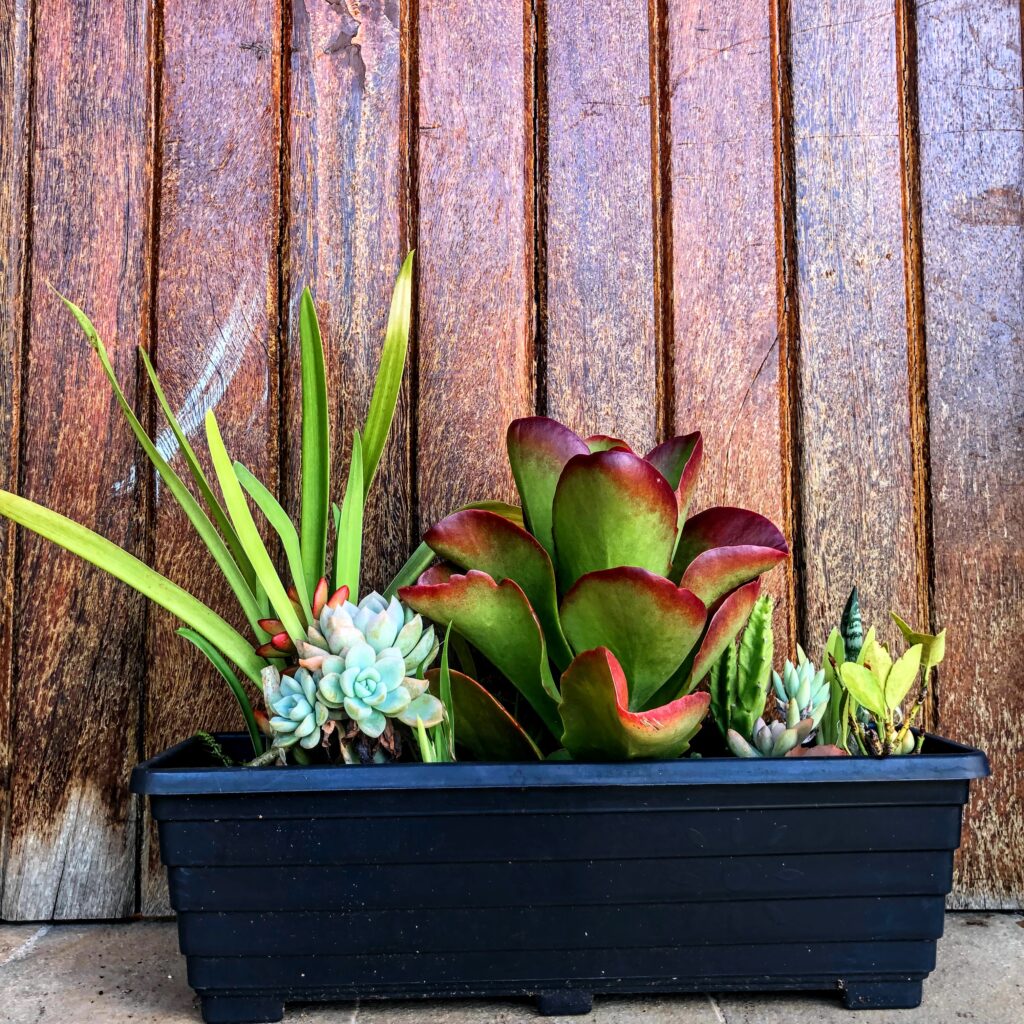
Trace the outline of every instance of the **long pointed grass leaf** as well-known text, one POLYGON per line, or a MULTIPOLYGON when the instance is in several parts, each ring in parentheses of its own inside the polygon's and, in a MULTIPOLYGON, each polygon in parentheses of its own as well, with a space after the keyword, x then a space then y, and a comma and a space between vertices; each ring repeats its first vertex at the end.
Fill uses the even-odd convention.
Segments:
POLYGON ((330 479, 330 448, 327 388, 322 341, 314 301, 307 287, 302 294, 300 302, 301 379, 302 389, 301 490, 301 515, 300 519, 301 549, 307 589, 312 592, 325 571, 330 479))
POLYGON ((188 627, 180 627, 176 633, 188 640, 205 655, 230 688, 241 710, 253 747, 255 757, 262 753, 264 745, 251 703, 243 685, 231 669, 227 661, 218 649, 201 634, 188 627))
MULTIPOLYGON (((141 357, 155 395, 181 451, 187 466, 201 496, 247 582, 250 590, 255 590, 255 574, 226 512, 215 494, 192 446, 171 407, 160 384, 158 376, 145 349, 140 346, 138 350, 141 357)), ((261 601, 261 613, 266 609, 261 601)))
POLYGON ((309 591, 306 582, 298 533, 284 509, 273 495, 242 463, 234 461, 234 470, 237 478, 259 507, 280 538, 298 598, 308 622, 313 621, 309 591))
POLYGON ((340 512, 336 519, 337 527, 335 578, 335 588, 348 585, 352 601, 358 600, 360 579, 363 527, 364 500, 365 496, 362 451, 362 438, 357 430, 354 434, 348 480, 340 512))
POLYGON ((296 641, 305 637, 305 629, 294 609, 255 524, 243 491, 235 474, 233 465, 224 445, 214 413, 211 409, 206 416, 207 438, 213 464, 225 503, 234 527, 275 613, 290 637, 296 641))
POLYGON ((392 423, 400 392, 407 356, 411 317, 412 282, 414 252, 409 252, 398 275, 392 297, 386 332, 375 383, 363 431, 364 458, 363 463, 364 480, 363 487, 364 494, 368 494, 379 464, 392 423))
POLYGON ((262 615, 248 582, 234 560, 224 541, 192 494, 159 452, 129 404, 118 382, 106 348, 90 319, 78 306, 57 294, 75 317, 95 352, 121 409, 132 431, 172 495, 182 508, 224 575, 251 626, 262 641, 266 636, 257 624, 262 615))
POLYGON ((196 598, 128 552, 84 526, 36 503, 9 492, 0 491, 0 513, 22 526, 55 543, 119 579, 162 607, 204 636, 256 683, 260 683, 260 671, 265 664, 254 652, 250 644, 224 619, 196 598))
POLYGON ((451 685, 451 679, 449 663, 449 643, 451 636, 452 626, 450 621, 446 629, 444 644, 442 650, 439 677, 439 697, 445 709, 445 721, 438 727, 446 740, 447 748, 446 753, 448 761, 455 761, 455 719, 451 685))

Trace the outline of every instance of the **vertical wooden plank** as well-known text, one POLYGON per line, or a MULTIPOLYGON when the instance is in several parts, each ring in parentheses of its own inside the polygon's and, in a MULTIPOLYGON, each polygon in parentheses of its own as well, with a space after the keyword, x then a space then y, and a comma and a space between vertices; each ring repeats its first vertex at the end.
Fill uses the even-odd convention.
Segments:
MULTIPOLYGON (((779 264, 776 229, 775 125, 773 115, 773 41, 768 6, 761 0, 714 5, 690 1, 668 5, 671 229, 672 239, 672 292, 673 434, 702 429, 705 441, 705 466, 694 507, 728 504, 750 507, 786 527, 783 497, 788 485, 786 438, 782 425, 786 399, 785 335, 780 332, 777 295, 779 264)), ((787 570, 781 568, 766 579, 778 601, 776 619, 780 641, 789 625, 787 570)))
MULTIPOLYGON (((0 5, 0 136, 3 140, 3 158, 0 162, 0 309, 5 311, 0 323, 0 488, 11 490, 17 487, 21 364, 24 324, 24 298, 28 233, 28 173, 30 62, 29 46, 31 10, 28 0, 8 0, 0 5)), ((12 764, 13 648, 16 530, 12 522, 0 522, 0 786, 7 797, 12 764)), ((0 868, 5 845, 7 806, 6 797, 0 810, 0 868)))
MULTIPOLYGON (((364 422, 383 340, 392 286, 406 248, 405 217, 406 189, 401 48, 403 36, 399 3, 326 4, 316 0, 298 0, 293 4, 290 89, 290 222, 288 272, 289 291, 286 359, 281 399, 285 424, 283 490, 290 512, 299 513, 301 416, 298 311, 302 288, 308 284, 314 293, 324 341, 331 405, 333 491, 340 502, 352 432, 364 422)), ((411 487, 408 390, 406 386, 367 511, 363 569, 364 590, 384 588, 408 555, 411 536, 411 487)))
POLYGON ((648 9, 646 4, 581 4, 572 0, 544 0, 541 19, 545 55, 542 117, 546 117, 545 195, 546 291, 546 402, 548 413, 585 434, 599 432, 622 436, 642 452, 657 440, 661 399, 655 325, 654 246, 651 156, 651 90, 648 9))
POLYGON ((533 412, 532 61, 524 42, 529 27, 522 2, 494 0, 467 5, 450 0, 431 0, 418 10, 418 190, 419 313, 418 482, 420 525, 427 526, 465 501, 483 497, 512 498, 513 487, 504 452, 505 430, 510 419, 533 412))
POLYGON ((1022 107, 1021 14, 1019 5, 942 0, 916 4, 923 252, 930 436, 935 622, 949 629, 950 643, 938 690, 939 725, 944 734, 981 746, 990 756, 994 776, 974 788, 953 897, 959 906, 1007 910, 1024 906, 1024 695, 1014 668, 1007 669, 1007 646, 1024 631, 1024 341, 1024 111, 1022 107))
MULTIPOLYGON (((163 8, 159 145, 160 173, 156 364, 169 399, 199 451, 206 452, 204 416, 214 408, 230 453, 250 467, 273 491, 278 483, 277 373, 281 15, 277 0, 250 0, 229 4, 194 4, 179 0, 165 0, 163 8)), ((147 690, 145 747, 148 755, 201 729, 241 726, 235 702, 201 656, 175 634, 176 621, 154 608, 150 636, 150 672, 147 690)), ((234 599, 181 510, 167 492, 158 489, 154 512, 155 567, 215 608, 236 611, 234 599)), ((143 867, 142 909, 155 914, 166 907, 165 881, 159 865, 154 830, 149 827, 143 867)), ((184 475, 185 469, 172 434, 160 420, 157 443, 184 475)), ((246 627, 240 614, 230 615, 239 627, 246 627)))
POLYGON ((894 10, 891 0, 793 0, 791 31, 799 320, 800 513, 802 532, 798 564, 805 604, 805 642, 819 650, 853 583, 859 584, 866 614, 886 639, 895 635, 886 618, 893 608, 912 621, 921 620, 917 563, 908 368, 908 333, 903 248, 901 157, 894 10))
MULTIPOLYGON (((135 395, 135 346, 147 336, 150 191, 150 106, 147 2, 69 3, 37 0, 34 61, 29 339, 22 410, 21 494, 56 508, 138 554, 145 554, 145 476, 137 472, 134 443, 111 399, 109 387, 90 348, 47 284, 52 283, 87 307, 110 346, 112 360, 129 396, 135 395)), ((140 681, 145 667, 143 602, 127 588, 25 532, 20 538, 15 641, 17 665, 8 847, 1 916, 5 918, 116 917, 132 912, 135 902, 136 805, 127 792, 127 775, 136 758, 140 681)))

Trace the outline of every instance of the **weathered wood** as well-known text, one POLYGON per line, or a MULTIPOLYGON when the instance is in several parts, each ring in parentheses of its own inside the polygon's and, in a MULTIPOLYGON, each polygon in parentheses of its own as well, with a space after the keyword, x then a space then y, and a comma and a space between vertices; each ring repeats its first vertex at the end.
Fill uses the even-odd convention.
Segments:
MULTIPOLYGON (((204 416, 214 408, 229 451, 275 491, 278 477, 277 379, 281 13, 276 0, 200 5, 170 0, 164 4, 159 136, 160 177, 157 317, 154 350, 162 384, 197 450, 205 452, 204 416)), ((241 720, 233 699, 203 657, 175 633, 177 622, 155 607, 151 613, 150 666, 146 695, 145 751, 150 755, 200 728, 240 727, 241 720)), ((168 492, 158 489, 154 517, 155 567, 244 627, 230 591, 178 506, 168 492)), ((148 829, 143 861, 142 909, 149 914, 166 908, 165 882, 152 829, 148 829)), ((169 456, 178 452, 172 433, 158 419, 157 442, 169 456)), ((171 462, 186 474, 180 454, 171 462)))
POLYGON ((988 750, 994 776, 973 789, 954 897, 960 906, 1019 909, 1024 901, 1024 695, 1014 669, 1007 669, 1007 646, 1024 631, 1024 347, 1024 163, 1020 6, 940 0, 917 4, 918 88, 932 500, 935 623, 949 628, 948 658, 940 673, 938 695, 939 729, 988 750))
MULTIPOLYGON (((22 409, 21 493, 87 524, 135 553, 145 553, 145 476, 137 473, 134 440, 118 415, 100 366, 77 326, 47 285, 53 284, 88 308, 111 350, 111 358, 129 396, 135 393, 135 346, 146 337, 149 314, 147 261, 151 199, 148 4, 141 2, 67 4, 53 0, 35 3, 33 110, 29 342, 22 409)), ((14 744, 17 754, 11 775, 9 833, 1 917, 9 918, 116 917, 135 909, 136 804, 127 791, 127 775, 138 754, 139 689, 145 663, 143 602, 127 588, 33 535, 20 535, 15 639, 18 673, 14 695, 14 744)))
MULTIPOLYGON (((405 213, 407 198, 399 4, 379 2, 328 5, 320 0, 299 0, 293 5, 289 119, 290 176, 287 343, 281 399, 284 428, 282 489, 288 509, 296 516, 299 508, 301 418, 298 313, 302 288, 308 284, 314 292, 323 337, 331 403, 333 493, 340 504, 353 431, 364 423, 384 335, 392 286, 406 248, 405 213)), ((408 555, 411 537, 411 485, 408 389, 406 385, 367 510, 362 574, 364 589, 383 590, 408 555)))
POLYGON ((533 412, 532 67, 525 41, 524 5, 505 0, 466 4, 440 0, 422 6, 418 15, 418 111, 416 148, 419 256, 417 462, 420 527, 425 528, 463 502, 483 497, 512 498, 513 490, 505 456, 505 430, 510 419, 533 412))
MULTIPOLYGON (((773 117, 773 39, 766 5, 759 0, 713 6, 687 2, 668 6, 671 230, 673 433, 703 430, 706 460, 693 508, 726 504, 746 506, 787 527, 783 497, 788 484, 788 433, 783 429, 786 395, 786 334, 780 327, 778 288, 780 252, 777 242, 776 132, 773 117)), ((780 568, 765 580, 776 599, 777 648, 782 652, 789 621, 787 569, 780 568)))
POLYGON ((896 34, 892 0, 857 0, 851 3, 793 0, 791 38, 799 323, 798 388, 800 432, 799 502, 802 533, 796 570, 800 574, 804 599, 804 642, 817 651, 840 613, 850 586, 859 584, 866 616, 887 640, 896 634, 886 617, 892 608, 913 622, 921 619, 915 531, 914 480, 908 388, 908 334, 904 278, 900 122, 897 91, 896 34))
POLYGON ((574 0, 548 0, 540 7, 542 48, 540 116, 544 142, 539 155, 543 178, 544 306, 546 407, 549 414, 586 434, 598 432, 621 436, 642 451, 657 441, 662 388, 658 378, 658 347, 655 327, 654 242, 651 152, 651 71, 647 4, 581 4, 574 0))
MULTIPOLYGON (((20 389, 28 226, 27 195, 28 186, 30 5, 27 0, 0 4, 0 137, 4 154, 0 162, 0 309, 5 310, 0 322, 0 488, 11 490, 17 488, 18 472, 20 389)), ((6 798, 12 763, 11 735, 13 707, 14 664, 13 631, 14 626, 16 533, 13 523, 0 523, 0 777, 6 798)), ((0 813, 0 868, 5 845, 7 802, 5 797, 0 813)))

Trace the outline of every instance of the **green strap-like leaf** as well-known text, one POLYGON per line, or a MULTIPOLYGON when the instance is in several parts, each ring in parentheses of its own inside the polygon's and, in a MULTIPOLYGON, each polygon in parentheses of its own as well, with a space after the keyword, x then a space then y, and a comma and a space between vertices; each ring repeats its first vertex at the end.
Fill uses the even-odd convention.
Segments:
POLYGON ((207 638, 256 683, 260 683, 260 671, 265 664, 254 652, 250 644, 219 615, 196 598, 128 552, 84 526, 36 503, 9 492, 0 491, 0 514, 53 542, 116 577, 162 607, 207 638))
POLYGON ((294 526, 284 509, 270 491, 241 463, 236 460, 233 465, 236 477, 259 507, 280 538, 298 598, 308 622, 312 622, 312 614, 310 597, 306 582, 299 538, 294 526))
POLYGON ((254 756, 258 756, 263 752, 264 744, 250 701, 244 687, 232 670, 220 651, 203 636, 191 628, 183 627, 177 630, 178 635, 187 639, 206 656, 230 688, 241 710, 254 750, 254 756))
POLYGON ((330 445, 327 388, 322 341, 315 307, 310 290, 305 288, 300 303, 301 378, 302 388, 301 497, 301 517, 300 522, 301 548, 306 585, 311 593, 325 570, 330 478, 330 445))
POLYGON ((211 409, 206 415, 206 432, 212 460, 224 500, 239 538, 278 618, 291 638, 296 641, 305 638, 305 629, 294 609, 257 529, 232 463, 224 445, 214 413, 211 409))
POLYGON ((398 275, 394 288, 384 342, 374 388, 362 434, 363 448, 363 493, 368 494, 379 464, 392 423, 399 395, 406 362, 411 319, 411 302, 414 253, 409 252, 398 275))
POLYGON ((334 589, 348 585, 351 601, 358 601, 361 563, 364 502, 365 496, 362 451, 362 438, 357 430, 354 435, 348 481, 340 512, 336 512, 336 544, 334 574, 334 589))
POLYGON ((265 636, 257 623, 262 615, 248 582, 234 560, 225 543, 196 500, 177 474, 160 454, 130 406, 118 382, 106 348, 94 326, 82 310, 64 297, 59 296, 77 320, 98 357, 100 364, 110 383, 116 399, 133 432, 170 492, 182 508, 218 565, 239 602, 250 625, 262 640, 265 636))
MULTIPOLYGON (((213 519, 224 538, 251 591, 256 590, 256 577, 248 558, 223 507, 217 498, 184 431, 169 404, 161 386, 156 372, 145 349, 140 346, 138 350, 146 370, 155 395, 175 437, 193 479, 213 519)), ((261 617, 265 609, 261 604, 261 617)))

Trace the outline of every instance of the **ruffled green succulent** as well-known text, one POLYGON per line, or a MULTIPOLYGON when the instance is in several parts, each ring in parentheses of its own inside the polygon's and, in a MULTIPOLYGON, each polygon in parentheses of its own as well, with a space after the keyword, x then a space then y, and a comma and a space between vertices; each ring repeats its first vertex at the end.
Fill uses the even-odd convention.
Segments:
POLYGON ((798 661, 796 667, 787 659, 781 676, 777 671, 772 674, 779 715, 787 719, 795 715, 797 721, 810 718, 816 730, 829 704, 830 692, 824 669, 817 669, 807 657, 803 649, 798 646, 798 661))

